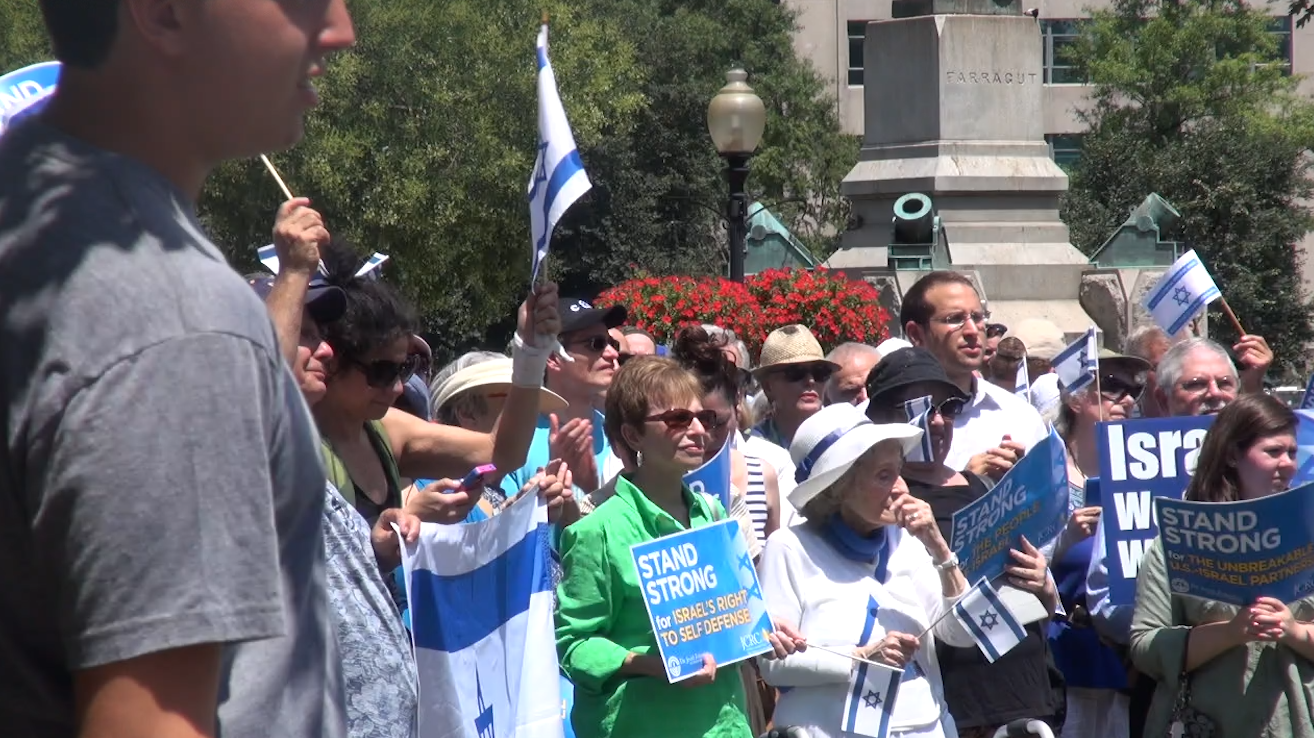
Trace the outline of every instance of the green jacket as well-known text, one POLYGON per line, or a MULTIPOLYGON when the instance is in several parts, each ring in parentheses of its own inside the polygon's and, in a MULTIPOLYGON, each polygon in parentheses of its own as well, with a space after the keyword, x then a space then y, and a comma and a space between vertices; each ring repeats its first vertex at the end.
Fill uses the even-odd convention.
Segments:
MULTIPOLYGON (((557 593, 556 638, 562 668, 576 686, 571 724, 577 738, 752 738, 739 667, 720 668, 714 683, 693 689, 650 677, 622 677, 619 672, 628 653, 659 655, 630 550, 632 546, 685 530, 682 525, 648 500, 642 492, 621 475, 616 481, 616 494, 590 514, 562 532, 560 547, 564 576, 557 593)), ((684 489, 692 527, 700 527, 726 517, 718 502, 684 489)))

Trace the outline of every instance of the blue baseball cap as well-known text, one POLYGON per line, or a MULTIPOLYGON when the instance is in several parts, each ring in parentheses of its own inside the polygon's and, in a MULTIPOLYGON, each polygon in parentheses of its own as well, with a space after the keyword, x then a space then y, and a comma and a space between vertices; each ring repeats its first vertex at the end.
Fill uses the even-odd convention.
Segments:
MULTIPOLYGON (((321 277, 316 275, 310 282, 305 299, 305 305, 315 323, 325 324, 334 322, 341 318, 346 308, 346 294, 341 288, 330 284, 321 277)), ((262 300, 266 299, 272 289, 275 279, 272 275, 256 274, 247 276, 248 283, 262 300)))

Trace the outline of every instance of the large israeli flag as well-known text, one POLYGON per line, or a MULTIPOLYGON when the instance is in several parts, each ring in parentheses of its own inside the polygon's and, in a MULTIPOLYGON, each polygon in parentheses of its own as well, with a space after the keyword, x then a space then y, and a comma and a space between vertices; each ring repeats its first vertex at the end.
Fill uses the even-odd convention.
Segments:
POLYGON ((567 209, 592 187, 584 169, 558 91, 554 73, 548 55, 548 26, 543 24, 537 42, 538 119, 539 137, 537 160, 528 187, 531 221, 531 234, 534 250, 532 266, 533 280, 537 280, 541 265, 548 253, 551 237, 556 224, 567 209))
POLYGON ((1198 312, 1222 294, 1196 252, 1192 249, 1178 258, 1150 292, 1146 294, 1143 305, 1160 327, 1171 336, 1182 330, 1198 312))
POLYGON ((546 556, 549 534, 546 505, 537 495, 526 495, 490 520, 464 525, 424 524, 416 544, 405 547, 403 558, 412 623, 419 688, 419 738, 563 738, 561 690, 553 620, 552 584, 546 556))
POLYGON ((60 63, 51 61, 35 64, 10 72, 0 76, 0 134, 25 114, 37 113, 56 88, 61 68, 60 63))

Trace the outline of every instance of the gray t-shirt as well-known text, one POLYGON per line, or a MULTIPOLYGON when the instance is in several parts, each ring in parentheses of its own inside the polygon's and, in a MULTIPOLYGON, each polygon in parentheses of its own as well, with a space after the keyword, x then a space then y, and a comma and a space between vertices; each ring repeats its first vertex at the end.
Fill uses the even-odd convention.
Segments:
POLYGON ((350 738, 410 738, 416 734, 418 688, 415 662, 410 639, 378 564, 371 541, 371 529, 364 517, 328 482, 325 492, 324 525, 329 599, 333 609, 342 661, 350 738))
POLYGON ((0 136, 0 426, 5 444, 0 466, 0 733, 36 738, 74 736, 73 672, 192 644, 225 644, 218 719, 224 738, 345 736, 340 665, 326 598, 322 525, 324 478, 313 422, 279 349, 265 308, 201 231, 189 201, 165 179, 139 162, 96 149, 32 120, 0 136))

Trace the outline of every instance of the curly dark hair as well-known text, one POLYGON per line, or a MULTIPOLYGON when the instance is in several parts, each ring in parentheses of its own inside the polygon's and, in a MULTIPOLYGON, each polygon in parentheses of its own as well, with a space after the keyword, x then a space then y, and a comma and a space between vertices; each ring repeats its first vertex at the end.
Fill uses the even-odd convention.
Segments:
POLYGON ((368 354, 399 339, 415 333, 419 327, 418 315, 412 305, 383 280, 355 277, 364 260, 350 243, 336 237, 321 249, 321 258, 327 270, 327 281, 343 289, 346 295, 346 309, 342 317, 336 321, 320 326, 322 334, 332 349, 340 365, 363 361, 368 354))
POLYGON ((740 374, 734 363, 725 355, 724 350, 728 343, 724 336, 713 337, 701 326, 688 326, 679 332, 669 354, 673 359, 696 376, 705 395, 715 392, 721 393, 732 407, 737 404, 741 387, 740 374))

